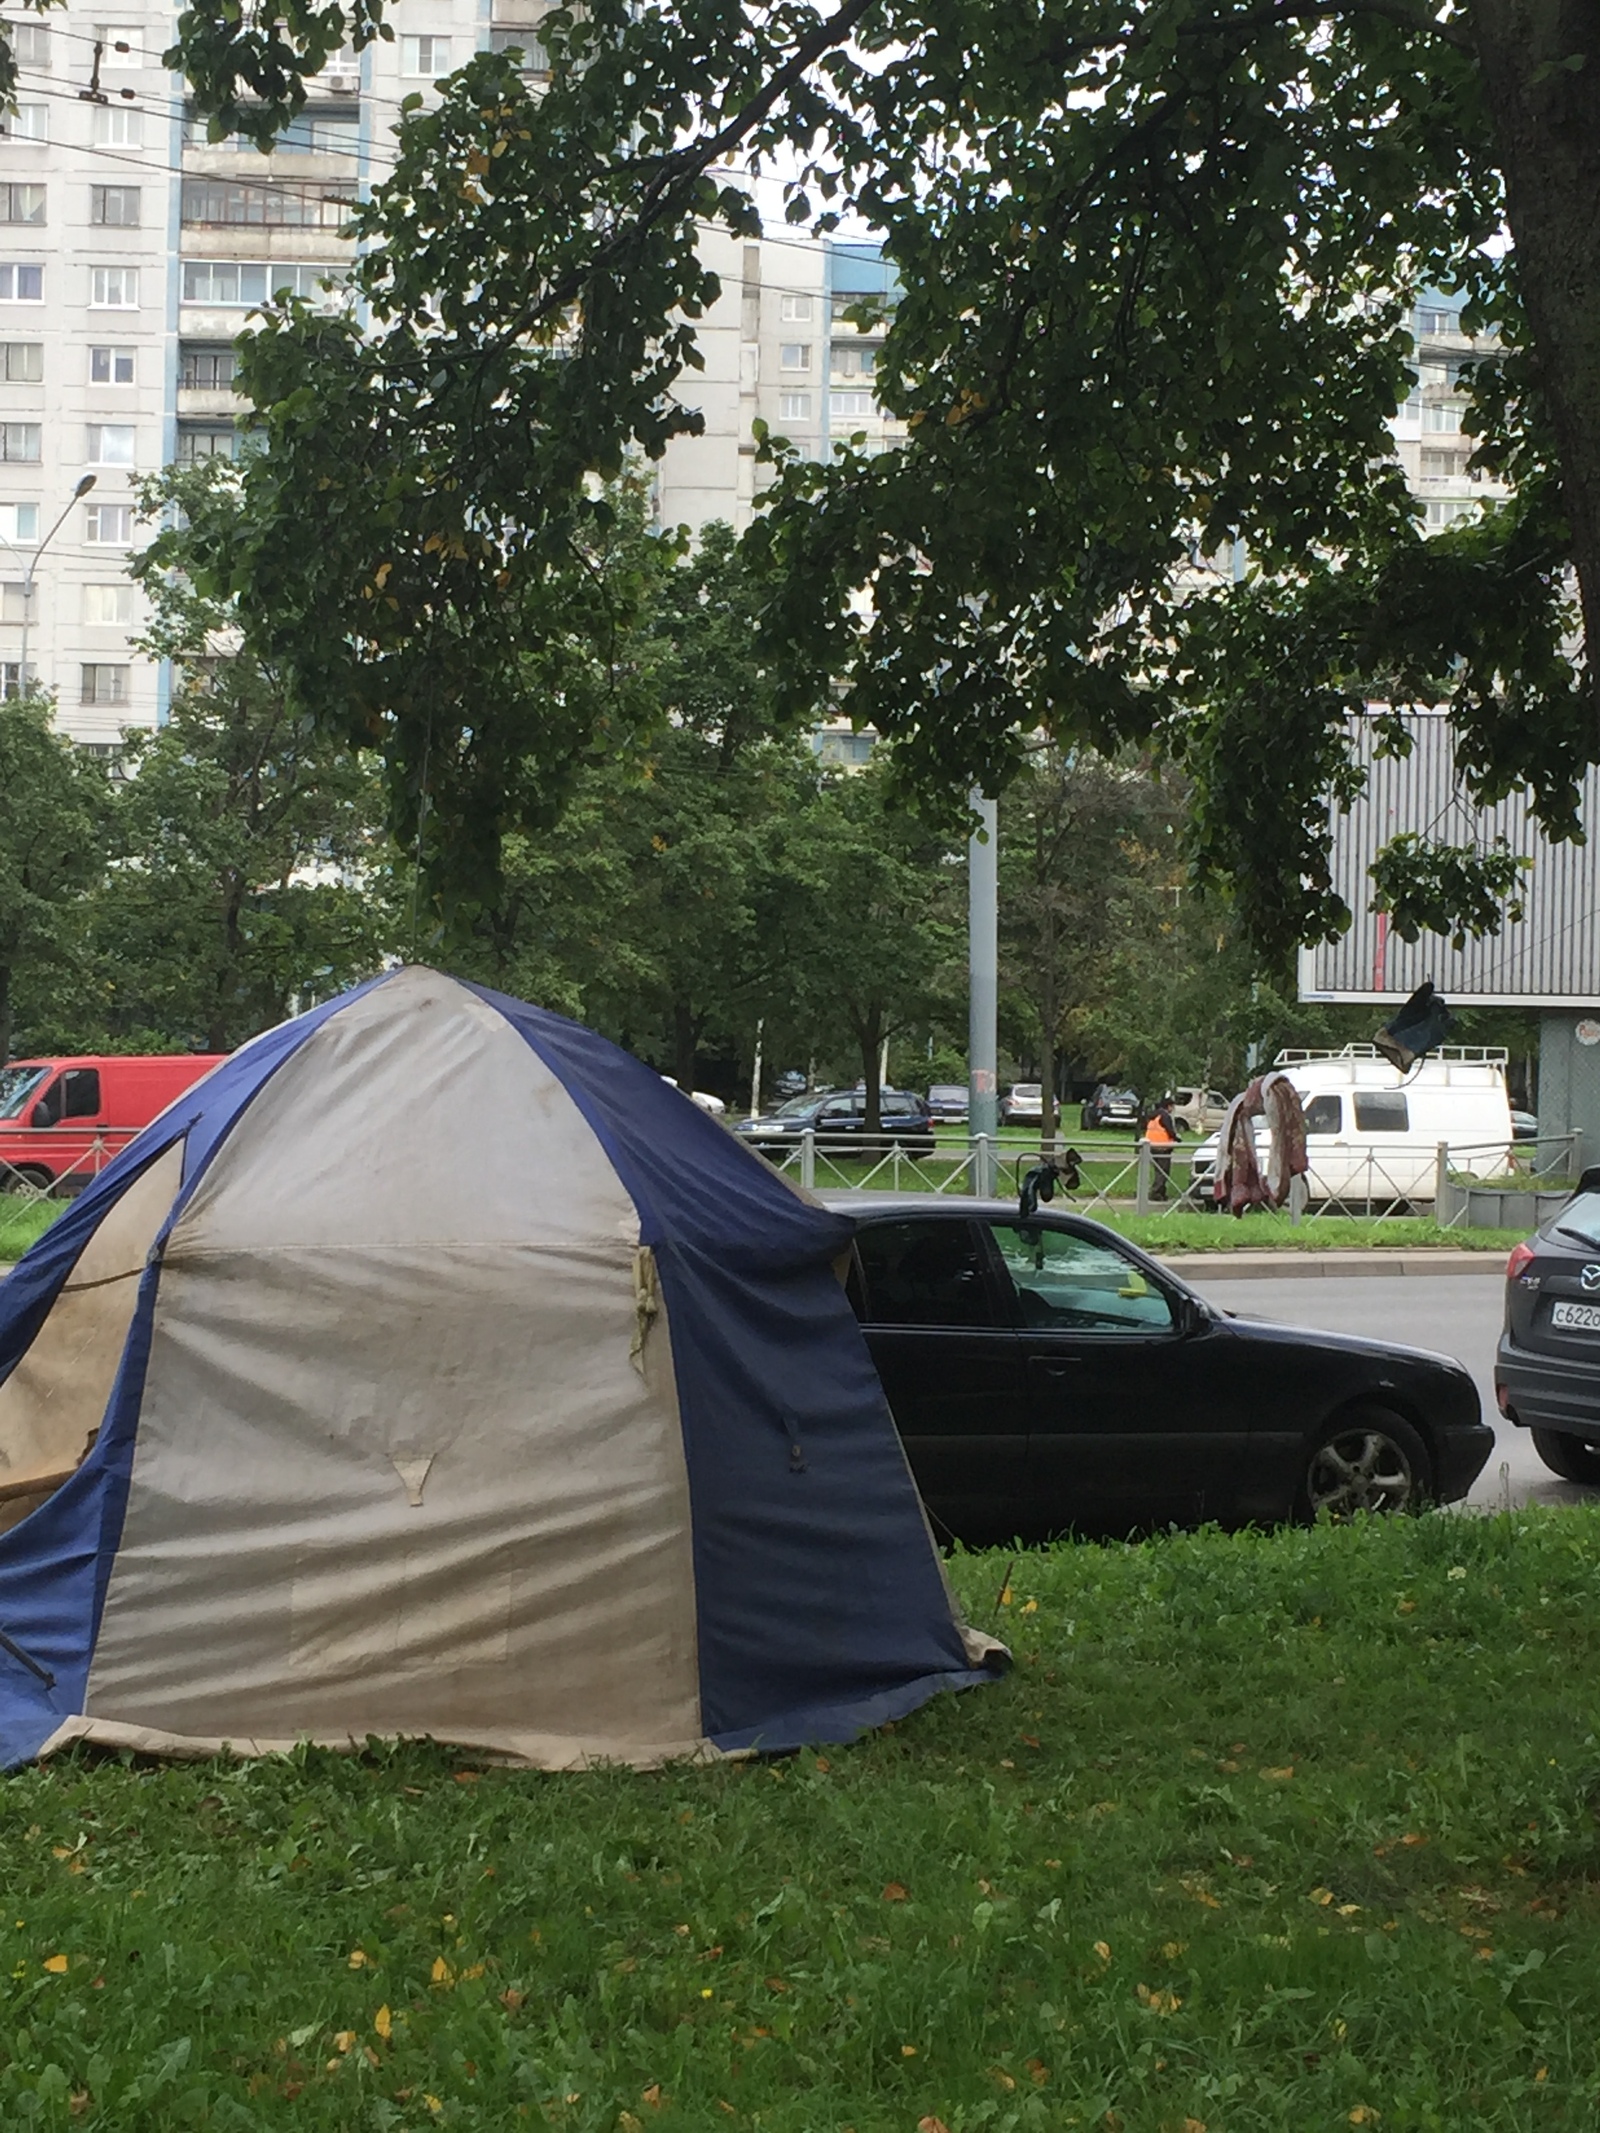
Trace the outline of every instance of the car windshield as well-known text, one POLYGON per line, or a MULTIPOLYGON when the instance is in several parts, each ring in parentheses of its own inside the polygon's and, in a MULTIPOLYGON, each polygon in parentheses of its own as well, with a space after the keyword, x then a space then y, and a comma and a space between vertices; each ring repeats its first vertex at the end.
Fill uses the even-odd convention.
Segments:
POLYGON ((1042 1084, 1014 1084, 1012 1091, 1013 1096, 1026 1099, 1038 1099, 1042 1094, 1042 1084))
POLYGON ((1581 1192, 1560 1210, 1559 1218, 1551 1223, 1542 1233, 1552 1234, 1600 1251, 1600 1192, 1581 1192))
POLYGON ((50 1072, 48 1066, 19 1064, 0 1068, 0 1119, 9 1119, 19 1116, 33 1093, 50 1072))
POLYGON ((813 1092, 792 1098, 777 1107, 774 1116, 780 1118, 798 1117, 810 1112, 822 1101, 822 1097, 813 1092))

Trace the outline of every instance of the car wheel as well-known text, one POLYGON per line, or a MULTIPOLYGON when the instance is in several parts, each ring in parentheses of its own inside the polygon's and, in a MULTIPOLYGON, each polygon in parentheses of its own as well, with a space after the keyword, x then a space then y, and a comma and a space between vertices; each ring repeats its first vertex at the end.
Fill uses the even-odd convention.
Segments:
POLYGON ((0 1178, 0 1189, 15 1190, 25 1190, 47 1193, 51 1190, 54 1181, 51 1173, 46 1169, 30 1165, 6 1166, 0 1178))
POLYGON ((1419 1510, 1430 1498, 1432 1482, 1431 1463, 1424 1441, 1410 1424, 1383 1408, 1371 1407, 1349 1410, 1326 1429, 1310 1451, 1302 1474, 1296 1509, 1302 1520, 1324 1516, 1340 1522, 1362 1512, 1393 1514, 1419 1510))
POLYGON ((1600 1445, 1592 1444, 1567 1432, 1533 1429, 1531 1433, 1534 1449, 1543 1463, 1553 1472, 1567 1480, 1600 1487, 1600 1445))

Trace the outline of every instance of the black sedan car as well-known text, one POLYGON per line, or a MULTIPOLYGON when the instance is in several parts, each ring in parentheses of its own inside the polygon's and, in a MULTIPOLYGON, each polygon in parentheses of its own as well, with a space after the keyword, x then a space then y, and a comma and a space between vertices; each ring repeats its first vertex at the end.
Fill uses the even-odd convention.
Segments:
POLYGON ((1126 1127, 1136 1131, 1140 1122, 1140 1103, 1136 1091, 1103 1083, 1098 1085, 1081 1107, 1080 1126, 1085 1132, 1107 1127, 1126 1127))
POLYGON ((932 1154, 936 1145, 932 1117, 926 1101, 915 1093, 885 1089, 881 1092, 879 1126, 868 1134, 865 1096, 861 1091, 811 1092, 783 1104, 770 1114, 740 1122, 733 1131, 761 1153, 776 1154, 793 1150, 808 1127, 813 1133, 817 1147, 827 1153, 874 1154, 898 1145, 914 1157, 932 1154))
POLYGON ((936 1533, 978 1545, 1070 1533, 1126 1533, 1213 1520, 1227 1525, 1408 1509, 1465 1495, 1494 1444, 1470 1376, 1452 1359, 1363 1339, 1236 1318, 1205 1303, 1164 1267, 1098 1223, 1053 1211, 1022 1221, 1015 1203, 837 1192, 826 1203, 857 1221, 849 1288, 936 1533))
POLYGON ((1534 1237, 1514 1248, 1507 1265, 1505 1322, 1496 1357, 1495 1384, 1499 1407, 1512 1423, 1530 1430, 1535 1450, 1550 1470, 1570 1480, 1600 1485, 1600 1168, 1584 1171, 1577 1189, 1534 1237))

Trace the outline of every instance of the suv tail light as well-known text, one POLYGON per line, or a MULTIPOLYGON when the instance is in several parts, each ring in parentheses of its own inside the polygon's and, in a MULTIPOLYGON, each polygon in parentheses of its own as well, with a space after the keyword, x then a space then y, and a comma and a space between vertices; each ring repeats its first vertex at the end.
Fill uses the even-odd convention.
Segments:
POLYGON ((1524 1240, 1515 1247, 1509 1256, 1506 1269, 1506 1275, 1509 1280, 1519 1279, 1536 1256, 1533 1240, 1524 1240))

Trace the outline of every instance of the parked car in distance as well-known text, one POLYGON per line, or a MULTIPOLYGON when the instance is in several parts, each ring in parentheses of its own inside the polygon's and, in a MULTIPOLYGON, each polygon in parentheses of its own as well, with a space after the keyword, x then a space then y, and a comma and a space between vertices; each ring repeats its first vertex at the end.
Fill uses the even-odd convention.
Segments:
POLYGON ((1546 1466, 1565 1479, 1600 1487, 1600 1168, 1585 1169, 1574 1192, 1531 1238, 1515 1247, 1507 1263, 1505 1318, 1496 1356, 1494 1380, 1499 1410, 1516 1426, 1529 1429, 1535 1451, 1546 1466))
POLYGON ((969 1115, 969 1090, 965 1084, 934 1084, 928 1089, 927 1101, 931 1116, 937 1121, 966 1123, 969 1115))
POLYGON ((1167 1268, 1093 1220, 1051 1211, 1022 1222, 1015 1202, 858 1192, 821 1196, 856 1223, 848 1289, 937 1535, 979 1545, 1071 1534, 1120 1534, 1211 1521, 1231 1525, 1404 1509, 1465 1496, 1495 1442, 1470 1375, 1452 1359, 1361 1338, 1231 1317, 1194 1294, 1167 1268))
POLYGON ((70 1195, 82 1190, 135 1135, 228 1055, 95 1055, 14 1061, 0 1069, 0 1190, 24 1187, 70 1195))
MULTIPOLYGON (((708 1092, 696 1090, 686 1092, 692 1102, 712 1116, 723 1117, 726 1112, 726 1105, 723 1100, 708 1092)), ((678 1089, 680 1085, 676 1078, 670 1075, 661 1075, 662 1080, 669 1086, 678 1089)))
POLYGON ((1517 1141, 1528 1141, 1537 1140, 1539 1133, 1539 1122, 1536 1116, 1523 1110, 1512 1109, 1510 1113, 1513 1137, 1517 1141))
POLYGON ((998 1107, 1001 1125, 1041 1124, 1043 1117, 1043 1089, 1041 1083, 1014 1083, 998 1107))
POLYGON ((1109 1126, 1137 1129, 1140 1122, 1140 1102, 1135 1091, 1102 1082, 1082 1105, 1080 1117, 1081 1129, 1086 1132, 1109 1126))
POLYGON ((884 1089, 880 1095, 880 1123, 875 1135, 867 1135, 865 1095, 859 1091, 818 1091, 792 1099, 764 1116, 740 1122, 733 1129, 740 1138, 763 1153, 774 1154, 790 1150, 809 1128, 818 1147, 831 1153, 848 1152, 854 1147, 865 1153, 897 1145, 913 1156, 932 1154, 935 1144, 932 1118, 925 1100, 912 1092, 884 1089))
POLYGON ((1217 1091, 1183 1085, 1172 1092, 1173 1117, 1190 1132, 1209 1134, 1220 1130, 1226 1115, 1229 1099, 1217 1091))
POLYGON ((788 1069, 778 1073, 773 1084, 774 1095, 782 1101, 805 1093, 808 1085, 806 1075, 797 1069, 788 1069))

